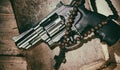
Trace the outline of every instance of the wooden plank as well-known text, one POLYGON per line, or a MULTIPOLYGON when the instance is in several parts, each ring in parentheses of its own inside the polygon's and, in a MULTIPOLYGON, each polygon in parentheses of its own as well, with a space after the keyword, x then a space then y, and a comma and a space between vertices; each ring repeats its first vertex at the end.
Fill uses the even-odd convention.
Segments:
MULTIPOLYGON (((74 70, 72 69, 79 70, 87 70, 93 68, 91 69, 95 70, 101 66, 105 61, 104 53, 103 52, 102 47, 102 43, 101 45, 98 39, 92 39, 94 40, 87 42, 89 43, 86 43, 80 48, 76 50, 72 51, 71 51, 67 53, 66 54, 67 63, 63 64, 62 65, 60 69, 60 70, 64 70, 62 69, 67 70, 74 70)), ((56 52, 55 50, 54 54, 56 52)))
POLYGON ((26 65, 27 67, 27 64, 25 60, 26 59, 22 57, 8 56, 0 56, 0 70, 27 70, 26 65))
POLYGON ((25 58, 22 57, 18 54, 20 54, 20 50, 17 49, 12 39, 12 37, 18 34, 18 32, 15 19, 14 16, 11 5, 9 0, 0 0, 0 70, 27 70, 27 64, 25 58))
MULTIPOLYGON (((76 50, 69 52, 66 55, 67 63, 61 65, 60 70, 82 70, 86 70, 87 67, 87 70, 95 70, 105 62, 105 56, 103 50, 102 45, 99 40, 100 39, 93 39, 93 40, 86 43, 80 48, 76 50), (94 66, 91 66, 92 65, 94 66)), ((20 30, 20 34, 21 33, 27 30, 35 24, 35 22, 39 21, 40 20, 44 17, 54 9, 56 4, 60 1, 58 0, 30 0, 32 1, 26 0, 20 0, 22 1, 16 0, 11 0, 12 5, 14 9, 14 14, 15 12, 18 28, 20 30)), ((52 51, 50 50, 46 44, 41 44, 36 47, 30 50, 26 50, 26 56, 25 56, 29 65, 28 64, 28 69, 30 70, 34 70, 36 67, 36 70, 47 70, 45 69, 51 70, 53 69, 54 59, 54 55, 58 54, 59 50, 59 48, 57 48, 52 51)), ((65 2, 65 3, 69 3, 71 1, 65 0, 61 0, 65 2)))
POLYGON ((9 1, 7 0, 0 0, 0 13, 8 14, 12 14, 13 13, 12 8, 10 5, 11 5, 9 1))
POLYGON ((16 47, 12 39, 13 36, 18 35, 18 32, 16 23, 14 15, 12 9, 11 5, 9 0, 1 0, 0 3, 0 7, 3 9, 0 9, 1 13, 0 11, 0 54, 3 54, 1 55, 6 54, 12 55, 12 54, 16 55, 21 53, 20 52, 16 47))
MULTIPOLYGON (((11 4, 12 3, 15 15, 17 15, 16 18, 19 31, 21 33, 27 30, 34 25, 44 17, 46 16, 56 7, 57 3, 61 2, 60 1, 60 0, 49 0, 51 1, 45 0, 30 0, 32 1, 26 0, 20 0, 22 1, 15 0, 11 0, 11 4)), ((62 1, 66 3, 70 3, 71 0, 62 0, 62 1)))
MULTIPOLYGON (((32 1, 26 0, 19 1, 17 0, 13 0, 11 1, 13 6, 17 21, 18 28, 19 28, 21 33, 28 29, 30 29, 26 27, 30 27, 34 24, 31 23, 34 23, 39 20, 46 16, 49 13, 54 9, 56 4, 60 1, 58 0, 30 0, 32 1)), ((89 64, 93 62, 97 62, 102 60, 104 60, 104 55, 102 51, 102 49, 100 43, 98 39, 94 40, 93 40, 90 42, 85 44, 80 48, 76 50, 69 52, 66 54, 67 63, 63 64, 62 65, 60 69, 61 70, 73 70, 73 69, 77 70, 81 68, 83 66, 89 63, 89 64)), ((54 58, 53 60, 55 54, 59 52, 59 50, 55 49, 51 52, 51 50, 47 47, 49 46, 45 46, 45 44, 40 45, 35 48, 32 49, 27 51, 27 55, 26 54, 27 61, 29 65, 29 67, 27 67, 31 70, 35 70, 33 69, 35 68, 39 70, 45 70, 46 68, 48 69, 50 68, 52 70, 54 62, 54 58), (27 56, 28 54, 30 56, 27 56), (44 61, 45 60, 47 61, 44 61)), ((64 2, 68 3, 71 1, 65 0, 64 1, 64 2)))

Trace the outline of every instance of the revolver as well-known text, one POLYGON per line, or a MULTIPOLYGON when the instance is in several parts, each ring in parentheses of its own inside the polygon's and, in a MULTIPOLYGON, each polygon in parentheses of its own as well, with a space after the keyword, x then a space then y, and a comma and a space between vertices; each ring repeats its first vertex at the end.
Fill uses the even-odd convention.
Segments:
MULTIPOLYGON (((69 5, 64 5, 61 1, 52 12, 41 21, 35 26, 31 28, 27 31, 26 31, 19 35, 15 37, 13 37, 13 39, 16 45, 19 49, 28 49, 32 47, 38 43, 40 41, 42 41, 46 42, 51 50, 55 48, 56 46, 60 46, 61 39, 62 39, 65 34, 66 24, 68 22, 67 18, 68 19, 72 9, 73 9, 73 7, 69 5)), ((73 39, 77 33, 78 36, 81 36, 88 32, 91 28, 95 28, 96 30, 94 31, 95 37, 99 38, 100 40, 105 42, 110 46, 114 44, 119 40, 120 36, 120 25, 118 23, 111 19, 107 19, 109 18, 101 14, 87 10, 86 8, 82 6, 78 6, 78 11, 73 24, 72 25, 71 30, 74 32, 72 33, 73 37, 73 38, 70 39, 74 41, 74 39, 73 39), (103 26, 98 24, 104 21, 108 21, 103 26), (96 26, 102 26, 101 28, 97 29, 96 26)), ((64 49, 61 49, 59 55, 54 57, 56 62, 55 67, 56 70, 58 70, 62 62, 63 63, 65 59, 65 54, 66 50, 70 50, 74 48, 78 48, 78 47, 80 43, 76 43, 78 44, 74 44, 74 46, 65 47, 64 49)))
MULTIPOLYGON (((48 44, 51 49, 53 49, 56 47, 54 46, 59 46, 60 39, 62 38, 65 33, 66 23, 70 13, 73 8, 73 7, 69 5, 64 5, 61 1, 52 12, 41 21, 35 26, 31 28, 27 31, 26 31, 19 35, 15 37, 13 37, 13 39, 17 47, 21 49, 27 49, 33 46, 41 40, 42 40, 48 44)), ((101 22, 105 20, 106 20, 107 17, 101 14, 94 12, 92 12, 83 7, 79 6, 78 9, 77 16, 76 16, 72 27, 72 31, 75 31, 79 36, 83 34, 91 28, 94 27, 101 22)), ((110 20, 106 23, 108 23, 98 30, 94 32, 96 37, 98 37, 101 41, 105 41, 108 45, 112 45, 113 44, 119 39, 120 35, 120 25, 119 25, 115 22, 112 20, 110 20)))

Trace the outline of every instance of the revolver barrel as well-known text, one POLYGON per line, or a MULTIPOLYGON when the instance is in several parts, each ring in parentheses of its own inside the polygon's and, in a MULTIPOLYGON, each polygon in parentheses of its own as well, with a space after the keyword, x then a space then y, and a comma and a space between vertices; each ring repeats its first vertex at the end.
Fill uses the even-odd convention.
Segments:
POLYGON ((17 47, 19 48, 23 48, 27 49, 32 46, 36 44, 38 41, 43 40, 49 44, 50 45, 54 43, 56 41, 57 42, 62 35, 63 37, 65 27, 65 23, 61 16, 56 15, 58 14, 53 14, 52 16, 47 19, 43 22, 38 24, 38 25, 33 28, 32 28, 27 31, 23 33, 18 36, 14 37, 13 40, 14 40, 17 47))

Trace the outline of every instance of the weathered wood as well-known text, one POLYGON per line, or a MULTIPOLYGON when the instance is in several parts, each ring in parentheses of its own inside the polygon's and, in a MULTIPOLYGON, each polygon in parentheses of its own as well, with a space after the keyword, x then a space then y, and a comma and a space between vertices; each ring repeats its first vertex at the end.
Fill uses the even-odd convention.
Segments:
MULTIPOLYGON (((27 30, 34 25, 40 20, 51 12, 55 7, 55 5, 60 1, 58 0, 30 0, 32 1, 26 0, 20 0, 22 1, 16 0, 11 0, 11 1, 14 11, 16 18, 17 23, 20 34, 21 33, 27 30)), ((99 66, 105 62, 105 57, 102 49, 102 45, 98 39, 93 39, 92 41, 88 41, 88 43, 86 43, 80 48, 76 50, 66 53, 66 55, 67 63, 61 65, 60 70, 92 70, 96 70, 99 66)), ((57 55, 59 51, 58 48, 54 49, 53 51, 49 49, 49 47, 45 44, 43 43, 39 45, 32 49, 24 51, 24 54, 26 58, 28 65, 28 70, 52 70, 53 68, 54 60, 53 58, 56 53, 57 55)), ((65 3, 69 3, 71 1, 67 0, 64 0, 65 3)))
POLYGON ((18 32, 15 19, 14 16, 10 2, 7 0, 1 0, 0 3, 0 9, 1 7, 0 12, 0 54, 5 54, 14 55, 12 54, 16 55, 20 53, 18 49, 16 47, 12 39, 12 37, 18 34, 18 32))
MULTIPOLYGON (((10 3, 8 0, 0 0, 0 56, 0 70, 40 70, 53 70, 54 59, 54 55, 57 54, 58 54, 59 50, 58 49, 60 48, 57 48, 52 51, 47 47, 49 46, 44 43, 41 44, 36 47, 29 50, 24 51, 24 54, 26 58, 26 61, 24 57, 19 56, 19 54, 21 54, 20 50, 16 48, 12 39, 13 36, 18 35, 18 32, 14 16, 10 3), (26 62, 27 60, 27 64, 26 62)), ((95 70, 105 62, 105 57, 103 51, 101 47, 102 46, 99 41, 98 39, 93 39, 93 40, 86 43, 80 48, 76 50, 66 53, 66 55, 67 63, 61 65, 60 70, 95 70)), ((16 17, 18 27, 21 26, 20 29, 29 26, 31 26, 27 28, 29 29, 33 24, 34 26, 34 22, 36 22, 40 20, 44 17, 54 9, 56 4, 60 1, 58 0, 45 0, 47 1, 41 0, 31 0, 31 2, 28 0, 20 0, 22 1, 16 0, 12 0, 13 8, 14 6, 15 15, 20 17, 16 17), (26 24, 27 26, 25 26, 26 24)), ((112 58, 111 62, 112 60, 114 63, 116 59, 119 64, 120 62, 120 43, 118 40, 118 43, 114 45, 114 46, 110 48, 110 55, 112 58)), ((72 0, 64 0, 65 4, 67 4, 72 0)), ((111 67, 110 67, 105 70, 115 69, 111 67)), ((118 67, 114 70, 119 70, 120 68, 118 67)), ((26 28, 25 30, 27 30, 26 28)), ((21 31, 22 33, 22 30, 21 31)))
POLYGON ((10 56, 0 56, 0 70, 28 70, 26 68, 27 64, 25 60, 26 59, 22 57, 10 56))
POLYGON ((16 23, 12 9, 11 5, 9 0, 0 0, 0 70, 27 70, 27 64, 25 60, 25 58, 21 57, 22 56, 18 57, 20 53, 20 50, 17 49, 12 39, 12 37, 18 34, 18 30, 16 24, 16 23))
MULTIPOLYGON (((32 1, 28 0, 11 0, 11 4, 12 3, 15 15, 17 15, 16 18, 19 31, 21 33, 27 30, 37 23, 39 21, 44 17, 50 13, 55 7, 57 3, 59 3, 60 0, 49 0, 51 1, 45 0, 30 0, 32 1)), ((64 2, 69 2, 69 0, 65 0, 64 2)))
POLYGON ((54 61, 53 58, 54 60, 52 53, 52 51, 47 47, 49 46, 44 43, 39 44, 41 45, 35 46, 37 47, 24 51, 26 52, 25 55, 28 66, 27 67, 28 70, 54 70, 53 65, 54 61))
MULTIPOLYGON (((15 0, 11 0, 13 6, 17 21, 17 24, 20 30, 20 34, 21 33, 26 30, 28 29, 33 25, 42 18, 44 17, 54 9, 56 4, 60 1, 58 0, 30 0, 32 1, 26 0, 20 0, 22 1, 15 0), (28 28, 27 27, 28 25, 28 28)), ((86 44, 82 45, 84 46, 78 49, 73 51, 66 54, 67 63, 66 64, 62 64, 61 68, 59 69, 62 70, 62 69, 69 70, 73 70, 73 69, 77 70, 81 68, 83 66, 89 63, 89 64, 93 62, 104 60, 104 57, 101 46, 98 40, 91 40, 93 41, 86 44), (93 43, 95 44, 92 44, 93 43)), ((54 64, 53 56, 60 51, 56 50, 58 49, 53 50, 53 52, 51 52, 51 50, 47 47, 49 46, 46 46, 42 44, 42 46, 40 43, 40 45, 34 48, 35 49, 28 50, 26 56, 28 63, 29 64, 28 69, 31 68, 30 70, 34 70, 35 67, 36 69, 37 70, 45 70, 46 68, 49 69, 53 68, 53 62, 54 64), (44 61, 45 59, 45 63, 44 61)), ((65 0, 66 3, 68 3, 71 1, 65 0)))

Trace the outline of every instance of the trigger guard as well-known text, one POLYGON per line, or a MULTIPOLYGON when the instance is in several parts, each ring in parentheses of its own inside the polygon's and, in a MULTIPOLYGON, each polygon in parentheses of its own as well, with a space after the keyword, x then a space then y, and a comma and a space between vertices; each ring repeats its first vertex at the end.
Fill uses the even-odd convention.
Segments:
POLYGON ((70 51, 80 48, 81 46, 79 45, 83 44, 79 42, 79 43, 76 44, 68 47, 66 47, 64 48, 68 51, 70 51))

